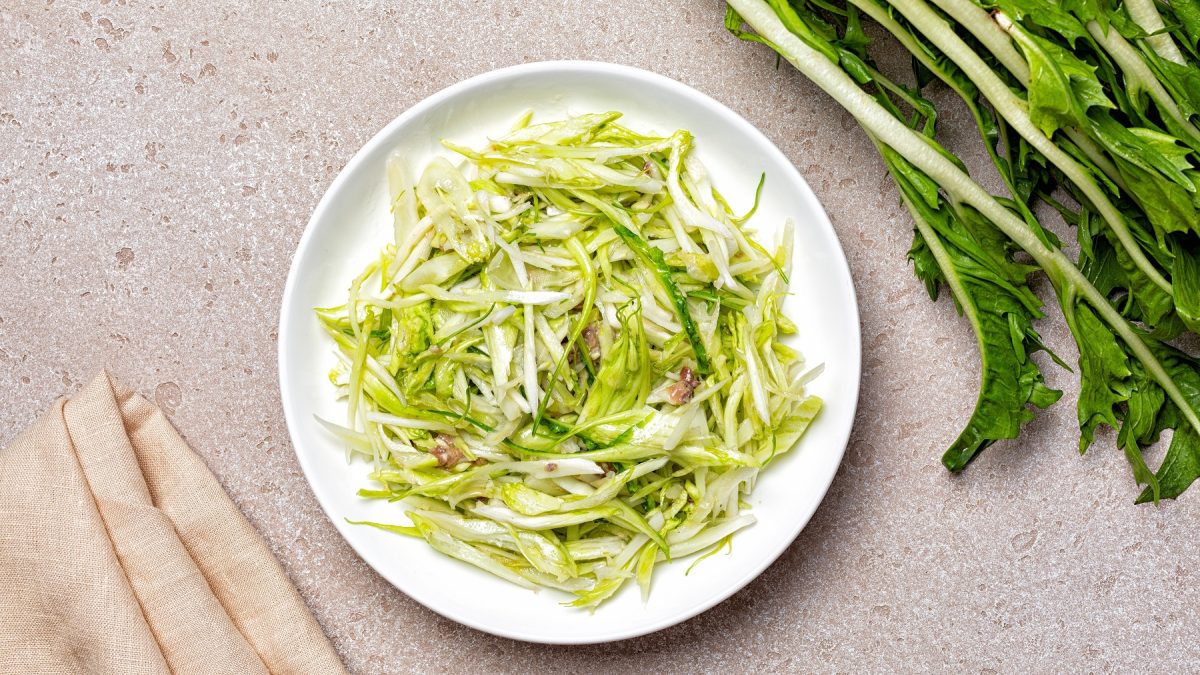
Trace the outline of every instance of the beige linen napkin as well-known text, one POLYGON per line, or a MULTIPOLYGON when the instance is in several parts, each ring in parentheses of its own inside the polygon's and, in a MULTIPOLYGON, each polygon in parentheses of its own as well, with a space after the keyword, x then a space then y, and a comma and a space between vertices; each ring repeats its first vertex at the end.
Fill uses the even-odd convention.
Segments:
POLYGON ((208 470, 154 405, 117 383, 105 371, 69 401, 61 400, 0 454, 0 673, 345 673, 336 654, 271 553, 208 470))

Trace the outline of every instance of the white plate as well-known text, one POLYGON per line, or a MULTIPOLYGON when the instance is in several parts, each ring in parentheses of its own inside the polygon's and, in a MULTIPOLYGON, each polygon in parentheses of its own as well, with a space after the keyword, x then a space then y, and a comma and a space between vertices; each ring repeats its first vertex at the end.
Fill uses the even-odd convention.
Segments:
POLYGON ((860 375, 860 338, 857 305, 846 260, 824 210, 792 164, 766 137, 724 105, 676 81, 640 69, 594 62, 546 62, 501 69, 461 82, 422 101, 388 124, 350 160, 319 203, 299 243, 284 292, 279 333, 280 382, 285 416, 298 460, 321 506, 350 545, 381 575, 412 598, 448 618, 499 636, 544 643, 596 643, 646 634, 686 620, 730 596, 762 572, 792 542, 817 508, 838 468, 854 419, 860 375), (350 280, 377 255, 392 234, 384 170, 387 154, 401 148, 415 168, 444 151, 441 138, 473 146, 508 128, 521 112, 533 108, 536 121, 587 112, 622 111, 626 126, 666 135, 679 127, 692 131, 696 139, 695 150, 713 175, 715 184, 740 213, 750 206, 760 173, 767 173, 760 206, 750 223, 769 244, 787 216, 796 220, 795 260, 786 312, 801 328, 796 343, 810 363, 826 363, 826 370, 809 389, 826 400, 825 409, 795 449, 763 473, 749 501, 759 522, 734 537, 732 553, 712 556, 684 575, 691 558, 657 567, 650 599, 644 604, 634 583, 592 613, 559 605, 567 596, 547 589, 535 594, 433 551, 425 542, 345 523, 345 518, 405 523, 399 504, 359 499, 355 492, 368 484, 366 463, 347 464, 343 450, 314 421, 314 414, 342 420, 345 405, 335 400, 327 374, 335 362, 332 343, 320 330, 311 308, 343 303, 350 280))

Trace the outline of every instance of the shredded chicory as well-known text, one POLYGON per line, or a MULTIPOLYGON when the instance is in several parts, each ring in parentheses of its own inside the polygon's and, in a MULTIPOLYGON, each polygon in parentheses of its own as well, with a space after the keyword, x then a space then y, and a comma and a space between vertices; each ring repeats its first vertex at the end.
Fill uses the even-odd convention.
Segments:
POLYGON ((781 311, 792 250, 792 224, 787 222, 773 254, 759 244, 713 185, 685 130, 663 137, 639 134, 617 123, 617 112, 531 125, 527 114, 512 131, 477 150, 446 143, 462 160, 434 159, 416 177, 400 155, 387 163, 396 238, 352 283, 346 304, 316 312, 338 347, 339 364, 330 377, 349 405, 345 426, 322 422, 347 448, 371 461, 374 486, 360 495, 399 502, 412 525, 369 525, 425 539, 434 549, 522 586, 556 588, 575 595, 573 606, 596 607, 634 577, 646 595, 656 563, 723 546, 735 532, 755 522, 744 501, 761 469, 796 443, 822 406, 804 387, 819 372, 778 339, 797 330, 781 311))

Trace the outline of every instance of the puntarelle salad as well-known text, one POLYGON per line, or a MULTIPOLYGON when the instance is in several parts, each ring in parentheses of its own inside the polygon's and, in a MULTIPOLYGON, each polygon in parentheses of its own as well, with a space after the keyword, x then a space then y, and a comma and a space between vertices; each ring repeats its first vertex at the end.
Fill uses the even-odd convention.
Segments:
POLYGON ((366 524, 426 540, 434 549, 527 588, 550 587, 576 595, 570 605, 595 608, 634 577, 646 597, 656 563, 723 547, 735 532, 754 523, 744 501, 760 471, 797 442, 822 406, 804 387, 820 371, 776 338, 797 331, 782 311, 792 253, 792 223, 786 223, 773 253, 754 241, 743 216, 735 215, 693 153, 687 130, 664 137, 642 135, 616 123, 621 113, 610 112, 533 125, 528 113, 509 132, 478 150, 445 143, 462 160, 432 159, 417 176, 399 155, 387 163, 396 240, 352 282, 346 304, 316 311, 338 348, 339 363, 330 378, 349 404, 347 425, 322 422, 351 452, 368 458, 375 487, 359 491, 362 497, 395 501, 412 525, 366 524))

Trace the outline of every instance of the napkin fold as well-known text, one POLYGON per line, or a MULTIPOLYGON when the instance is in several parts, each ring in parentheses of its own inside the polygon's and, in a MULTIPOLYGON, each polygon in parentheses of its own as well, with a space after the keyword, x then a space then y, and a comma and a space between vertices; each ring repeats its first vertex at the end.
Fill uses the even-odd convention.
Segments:
POLYGON ((0 453, 0 673, 346 673, 335 652, 268 548, 221 488, 212 474, 154 405, 102 373, 70 400, 61 400, 0 453))

